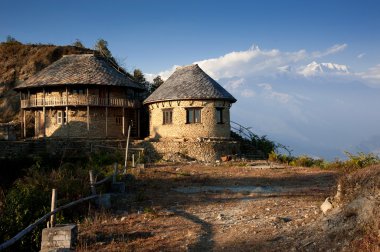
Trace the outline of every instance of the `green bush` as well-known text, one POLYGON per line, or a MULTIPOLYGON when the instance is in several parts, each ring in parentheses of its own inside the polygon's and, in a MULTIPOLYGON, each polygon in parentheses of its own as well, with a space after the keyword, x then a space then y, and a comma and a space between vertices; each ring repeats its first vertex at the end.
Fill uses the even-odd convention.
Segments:
POLYGON ((294 166, 308 167, 312 167, 314 164, 314 159, 306 155, 302 155, 296 158, 292 161, 291 160, 291 165, 294 166))
POLYGON ((380 164, 380 158, 376 155, 372 153, 366 153, 360 152, 356 154, 348 153, 350 152, 345 152, 348 158, 348 159, 344 161, 337 159, 333 161, 329 162, 322 159, 315 159, 306 155, 302 155, 297 157, 290 157, 285 155, 277 154, 273 152, 269 155, 270 161, 274 161, 282 163, 287 163, 292 166, 311 167, 318 167, 324 169, 333 169, 337 170, 338 169, 343 170, 348 172, 366 167, 371 165, 380 164))
POLYGON ((356 155, 349 152, 345 152, 346 156, 349 158, 346 162, 345 164, 345 168, 350 169, 358 169, 366 167, 372 165, 380 163, 380 158, 376 155, 372 153, 368 153, 358 152, 356 155))

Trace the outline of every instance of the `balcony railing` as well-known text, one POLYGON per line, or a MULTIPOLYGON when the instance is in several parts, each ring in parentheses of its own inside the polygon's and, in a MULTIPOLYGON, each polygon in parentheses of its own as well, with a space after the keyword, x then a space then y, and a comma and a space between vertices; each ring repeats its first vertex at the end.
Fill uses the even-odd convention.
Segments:
POLYGON ((93 96, 79 96, 75 97, 46 97, 45 99, 41 98, 33 98, 21 100, 21 108, 41 107, 46 106, 44 107, 61 106, 99 106, 118 107, 137 108, 141 107, 141 103, 137 100, 132 99, 112 98, 101 98, 93 96))

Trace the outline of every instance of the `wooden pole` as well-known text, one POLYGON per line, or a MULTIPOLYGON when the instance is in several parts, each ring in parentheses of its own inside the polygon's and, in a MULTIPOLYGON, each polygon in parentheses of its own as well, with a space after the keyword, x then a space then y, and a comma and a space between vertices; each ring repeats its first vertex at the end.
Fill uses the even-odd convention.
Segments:
POLYGON ((136 155, 132 154, 132 167, 135 168, 135 156, 136 155))
POLYGON ((25 109, 22 109, 23 115, 23 138, 26 138, 26 113, 25 109))
POLYGON ((126 145, 125 158, 124 169, 123 173, 126 174, 127 166, 128 154, 129 142, 131 127, 131 125, 129 125, 128 130, 126 145))
MULTIPOLYGON (((51 212, 53 212, 56 208, 57 204, 56 203, 56 197, 57 193, 56 189, 52 189, 51 206, 51 212)), ((56 218, 55 214, 54 214, 50 216, 50 228, 54 227, 55 226, 55 222, 56 218)))
POLYGON ((24 124, 24 119, 23 121, 24 113, 24 112, 22 104, 22 93, 21 91, 19 96, 20 100, 20 111, 19 116, 21 123, 21 130, 20 135, 21 133, 21 138, 24 138, 24 132, 23 128, 25 127, 24 124))
POLYGON ((91 169, 89 172, 90 179, 90 183, 91 191, 92 195, 96 195, 95 181, 94 180, 93 172, 91 169))
POLYGON ((34 116, 35 126, 34 124, 35 128, 35 137, 38 138, 39 134, 39 118, 37 118, 38 112, 37 114, 37 110, 35 110, 34 112, 34 116))
MULTIPOLYGON (((61 120, 65 120, 65 124, 68 125, 68 118, 69 120, 68 113, 68 89, 66 86, 66 106, 65 111, 66 109, 65 117, 66 118, 61 120)), ((69 129, 70 128, 66 127, 67 135, 67 139, 69 136, 69 129)))
POLYGON ((122 111, 122 133, 124 137, 125 135, 125 109, 123 106, 122 111))
POLYGON ((46 136, 46 115, 45 100, 45 89, 43 89, 43 138, 47 137, 46 136))
POLYGON ((90 126, 90 117, 89 112, 90 114, 89 101, 89 91, 88 86, 86 91, 87 101, 87 132, 89 136, 90 126))
POLYGON ((141 135, 140 129, 141 131, 140 127, 141 129, 140 124, 140 110, 141 109, 137 110, 137 135, 139 139, 141 135))
POLYGON ((106 126, 105 124, 106 128, 105 126, 106 133, 106 137, 108 137, 108 108, 106 105, 105 110, 105 118, 106 126))

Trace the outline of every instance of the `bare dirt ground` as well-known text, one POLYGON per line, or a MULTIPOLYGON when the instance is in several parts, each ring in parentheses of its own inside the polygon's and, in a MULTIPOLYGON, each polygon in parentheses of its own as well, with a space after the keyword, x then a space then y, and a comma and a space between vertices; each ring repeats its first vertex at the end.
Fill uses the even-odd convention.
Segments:
POLYGON ((80 225, 78 251, 281 251, 318 250, 318 240, 312 237, 312 228, 323 216, 319 207, 326 197, 334 195, 336 191, 337 172, 311 168, 269 167, 256 162, 247 164, 235 163, 223 164, 219 166, 209 166, 197 164, 177 165, 165 165, 131 171, 127 188, 128 193, 114 199, 112 212, 97 214, 80 225))

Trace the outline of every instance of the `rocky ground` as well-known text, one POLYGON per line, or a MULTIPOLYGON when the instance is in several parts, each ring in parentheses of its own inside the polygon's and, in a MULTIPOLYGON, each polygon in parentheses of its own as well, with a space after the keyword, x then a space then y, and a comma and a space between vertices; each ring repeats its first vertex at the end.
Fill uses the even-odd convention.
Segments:
MULTIPOLYGON (((343 218, 337 217, 338 208, 331 210, 332 215, 325 216, 320 209, 320 206, 328 196, 334 196, 337 190, 336 186, 339 173, 315 168, 295 168, 276 166, 271 168, 266 163, 233 163, 216 166, 210 166, 195 164, 158 166, 132 171, 128 185, 128 193, 117 198, 113 203, 114 207, 112 211, 95 214, 79 226, 79 251, 282 251, 296 251, 357 250, 358 246, 367 252, 377 248, 379 237, 370 237, 362 243, 358 242, 355 249, 349 243, 340 242, 339 229, 329 233, 332 223, 342 227, 343 218)), ((352 225, 349 220, 345 225, 352 225)))

